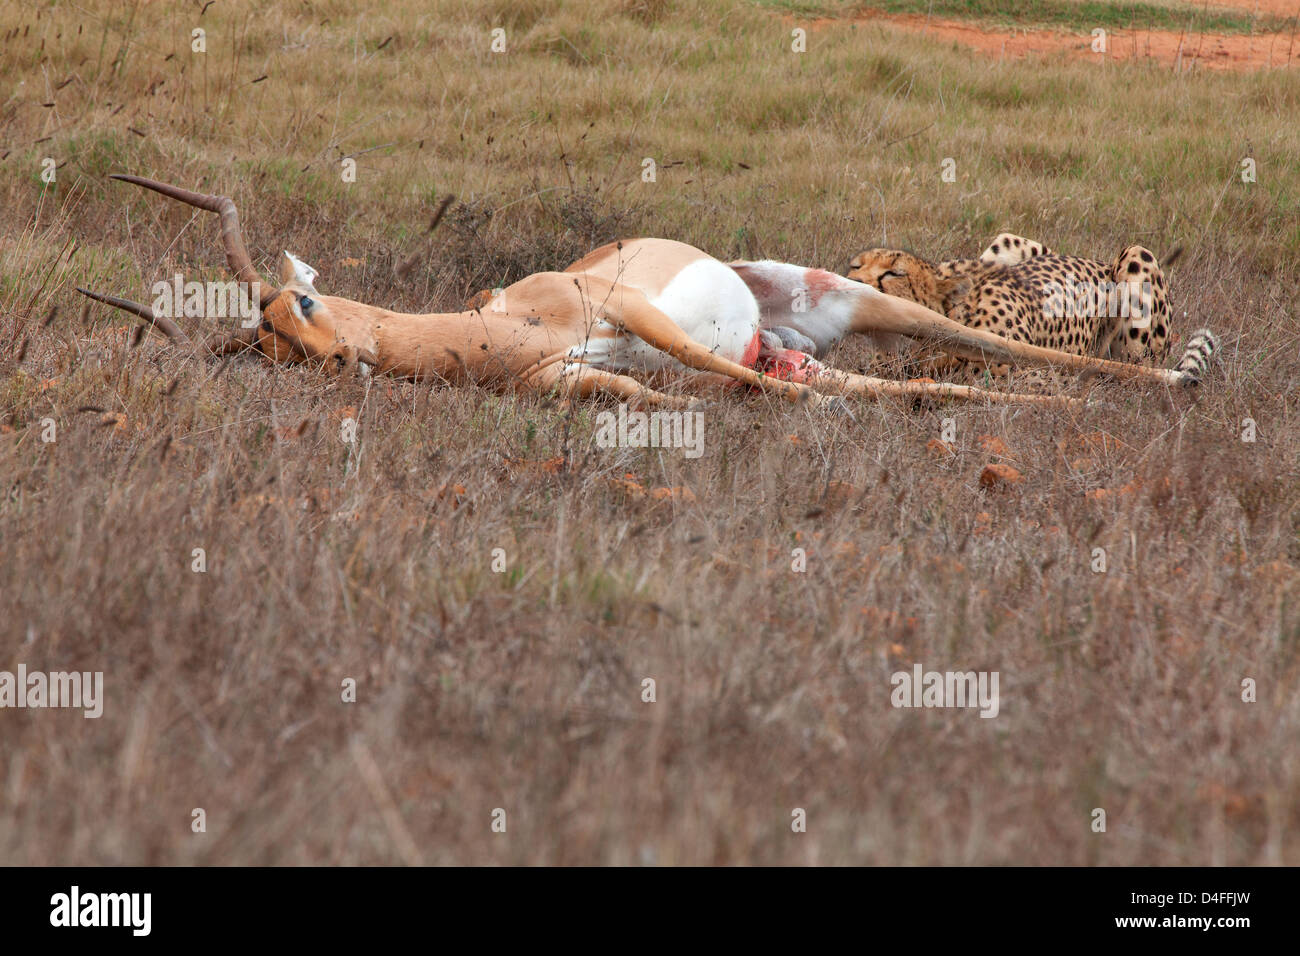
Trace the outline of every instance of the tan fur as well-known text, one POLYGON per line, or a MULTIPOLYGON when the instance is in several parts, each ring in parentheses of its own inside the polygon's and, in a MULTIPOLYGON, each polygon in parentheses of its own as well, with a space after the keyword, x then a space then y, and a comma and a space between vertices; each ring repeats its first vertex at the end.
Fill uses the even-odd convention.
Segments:
MULTIPOLYGON (((552 364, 562 364, 568 350, 594 340, 630 332, 695 369, 715 372, 793 400, 813 396, 808 386, 772 379, 716 355, 686 337, 675 323, 652 306, 639 288, 611 282, 596 274, 537 273, 509 286, 487 309, 445 314, 400 313, 336 297, 324 296, 282 270, 284 285, 274 302, 263 310, 263 325, 256 347, 277 361, 309 359, 323 360, 339 367, 355 365, 362 351, 374 354, 378 370, 412 378, 435 377, 455 383, 534 388, 534 376, 552 364), (314 306, 301 320, 294 304, 304 294, 314 306)), ((656 240, 642 240, 651 251, 656 240)), ((669 249, 677 260, 681 251, 669 249)))

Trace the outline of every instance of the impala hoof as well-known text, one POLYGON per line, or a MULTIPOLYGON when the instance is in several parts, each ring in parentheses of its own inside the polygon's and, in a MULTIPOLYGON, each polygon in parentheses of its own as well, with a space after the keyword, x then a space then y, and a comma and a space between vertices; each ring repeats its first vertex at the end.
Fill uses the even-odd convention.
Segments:
POLYGON ((817 352, 816 343, 810 338, 797 330, 787 327, 774 327, 763 331, 776 342, 772 343, 766 336, 763 343, 770 348, 781 348, 816 356, 817 352))

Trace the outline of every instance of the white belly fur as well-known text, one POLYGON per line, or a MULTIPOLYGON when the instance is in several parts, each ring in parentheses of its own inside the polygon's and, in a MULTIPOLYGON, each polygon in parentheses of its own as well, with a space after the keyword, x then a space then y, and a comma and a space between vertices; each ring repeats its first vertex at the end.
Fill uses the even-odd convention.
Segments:
POLYGON ((730 264, 750 289, 760 306, 762 327, 766 328, 787 327, 799 331, 816 343, 818 355, 822 355, 849 332, 852 322, 856 297, 875 293, 872 287, 817 269, 768 260, 755 262, 739 262, 730 264))
MULTIPOLYGON (((760 307, 762 327, 767 328, 786 327, 794 329, 811 339, 816 345, 816 356, 822 357, 852 330, 854 317, 863 299, 884 295, 873 287, 821 270, 768 260, 756 262, 738 262, 730 264, 750 289, 760 307)), ((866 333, 876 349, 893 352, 903 347, 902 336, 880 333, 866 333)))
MULTIPOLYGON (((683 268, 651 303, 675 322, 690 338, 730 361, 740 362, 747 347, 758 331, 760 314, 758 305, 746 284, 729 266, 712 259, 700 259, 683 268)), ((609 371, 635 371, 684 370, 679 362, 633 335, 626 334, 592 341, 571 350, 570 357, 609 371)))

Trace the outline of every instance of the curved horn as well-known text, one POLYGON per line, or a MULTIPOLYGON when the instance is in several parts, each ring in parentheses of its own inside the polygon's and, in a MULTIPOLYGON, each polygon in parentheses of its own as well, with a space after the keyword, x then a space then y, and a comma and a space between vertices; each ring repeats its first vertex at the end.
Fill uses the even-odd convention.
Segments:
MULTIPOLYGON (((148 326, 157 330, 174 343, 187 344, 191 342, 190 337, 170 319, 159 315, 150 307, 130 300, 77 287, 77 291, 91 299, 125 311, 141 318, 148 326)), ((221 334, 211 337, 203 343, 207 350, 219 356, 239 353, 245 350, 257 348, 257 329, 241 329, 232 334, 221 334)))
POLYGON ((236 279, 249 285, 256 283, 264 290, 260 295, 260 306, 266 306, 276 297, 278 290, 267 287, 253 265, 243 241, 237 209, 233 201, 228 197, 198 193, 145 178, 123 174, 111 174, 109 178, 137 185, 198 208, 219 214, 222 226, 222 238, 228 264, 236 279))
POLYGON ((188 342, 188 336, 170 319, 159 315, 150 307, 133 301, 88 290, 77 286, 77 291, 89 298, 133 314, 144 320, 148 325, 156 329, 174 342, 188 342))

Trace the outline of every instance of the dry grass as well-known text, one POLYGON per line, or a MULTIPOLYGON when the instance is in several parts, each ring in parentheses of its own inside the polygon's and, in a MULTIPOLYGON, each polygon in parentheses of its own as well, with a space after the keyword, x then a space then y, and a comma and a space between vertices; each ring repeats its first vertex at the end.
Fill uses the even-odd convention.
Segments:
MULTIPOLYGON (((883 30, 818 28, 804 56, 788 53, 790 22, 762 9, 705 2, 526 3, 389 3, 372 15, 332 1, 256 19, 224 3, 198 13, 172 4, 0 3, 0 71, 13 81, 0 105, 0 517, 3 668, 104 670, 109 700, 98 722, 67 712, 0 711, 0 861, 16 863, 1297 863, 1300 517, 1296 470, 1298 180, 1300 79, 1295 73, 1181 77, 1142 68, 982 61, 883 30), (1129 241, 1188 250, 1171 275, 1181 332, 1206 323, 1223 334, 1225 366, 1197 397, 1101 386, 1086 412, 859 405, 844 419, 730 394, 706 410, 706 456, 593 447, 593 408, 392 381, 362 385, 245 361, 202 362, 151 340, 134 349, 123 318, 76 301, 75 283, 139 297, 156 277, 222 275, 214 223, 102 179, 118 169, 234 194, 263 267, 285 246, 322 268, 321 290, 413 309, 450 306, 475 288, 564 263, 611 234, 655 233, 691 241, 721 256, 771 256, 836 268, 866 245, 909 245, 926 254, 970 253, 1004 227, 1083 255, 1109 256, 1129 241), (889 675, 913 664, 1001 672, 1002 714, 891 709, 889 675), (467 202, 434 240, 428 271, 400 286, 392 276, 446 190, 467 202), (980 491, 987 433, 1027 479, 1009 494, 980 491), (645 487, 689 486, 694 498, 643 499, 613 481, 630 472, 645 487), (954 458, 926 449, 947 416, 957 420, 954 458), (489 28, 506 26, 511 53, 488 53, 489 28), (208 29, 206 59, 188 53, 189 28, 208 29), (358 446, 340 441, 339 420, 360 419, 358 446), (339 181, 340 156, 357 156, 358 183, 339 181), (38 179, 43 156, 62 164, 51 188, 38 179), (1239 702, 1242 678, 1259 681, 1259 703, 1239 702), (658 158, 658 183, 640 182, 642 157, 658 158), (1108 833, 1089 831, 1091 808, 1108 809, 1108 833), (808 833, 790 833, 791 808, 808 810, 808 833), (1236 176, 1244 155, 1257 159, 1256 185, 1236 176), (957 159, 958 183, 939 183, 942 158, 957 159), (808 549, 808 573, 790 572, 792 548, 808 549), (207 810, 208 833, 190 833, 192 808, 207 810), (339 701, 343 678, 358 680, 358 703, 339 701), (496 807, 507 809, 508 833, 489 831, 496 807), (41 443, 41 419, 55 419, 59 440, 41 443), (1089 570, 1096 547, 1107 549, 1108 573, 1089 570), (657 680, 657 703, 640 701, 644 677, 657 680), (491 572, 492 549, 506 549, 508 571, 491 572), (1245 417, 1258 422, 1258 442, 1239 439, 1245 417)), ((855 367, 865 353, 849 344, 835 362, 855 367)))

